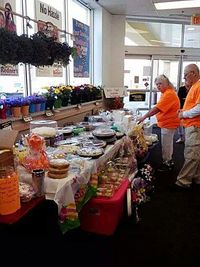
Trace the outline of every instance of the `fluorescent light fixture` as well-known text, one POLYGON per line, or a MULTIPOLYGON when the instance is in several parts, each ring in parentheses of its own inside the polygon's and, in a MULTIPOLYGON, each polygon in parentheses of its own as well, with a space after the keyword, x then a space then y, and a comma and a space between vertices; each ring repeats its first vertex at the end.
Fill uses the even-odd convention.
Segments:
POLYGON ((192 0, 190 1, 174 1, 158 3, 154 3, 156 9, 158 10, 162 10, 177 9, 189 8, 200 7, 200 0, 192 0))
POLYGON ((166 42, 164 41, 151 39, 150 41, 158 43, 161 43, 170 44, 170 42, 166 42))

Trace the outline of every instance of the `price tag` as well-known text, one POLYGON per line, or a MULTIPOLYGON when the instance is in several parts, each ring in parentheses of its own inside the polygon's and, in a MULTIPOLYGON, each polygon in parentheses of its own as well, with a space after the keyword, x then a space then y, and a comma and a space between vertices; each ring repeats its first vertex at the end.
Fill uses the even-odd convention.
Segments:
POLYGON ((0 124, 0 129, 7 130, 12 130, 12 121, 8 121, 0 124))
POLYGON ((50 117, 54 115, 54 113, 50 110, 46 110, 45 114, 46 114, 47 117, 50 117))
POLYGON ((110 88, 104 88, 105 97, 108 98, 123 97, 127 95, 126 88, 124 87, 114 87, 110 88))
POLYGON ((28 116, 23 116, 23 118, 24 122, 28 122, 32 121, 32 117, 30 115, 28 116))

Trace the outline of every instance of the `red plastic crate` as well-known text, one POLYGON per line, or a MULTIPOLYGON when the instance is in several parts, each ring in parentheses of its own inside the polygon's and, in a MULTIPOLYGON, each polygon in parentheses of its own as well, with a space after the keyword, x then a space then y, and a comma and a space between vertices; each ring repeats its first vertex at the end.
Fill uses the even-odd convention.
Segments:
POLYGON ((92 232, 97 234, 112 235, 116 229, 124 210, 124 202, 126 195, 127 189, 129 184, 129 180, 125 179, 119 189, 115 192, 114 196, 110 198, 102 197, 93 197, 82 209, 80 213, 80 217, 81 227, 84 231, 92 232))

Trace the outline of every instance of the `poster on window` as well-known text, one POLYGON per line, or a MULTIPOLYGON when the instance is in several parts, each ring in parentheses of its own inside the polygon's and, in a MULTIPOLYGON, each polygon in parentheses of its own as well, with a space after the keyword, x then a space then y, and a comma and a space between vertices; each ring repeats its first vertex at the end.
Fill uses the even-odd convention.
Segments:
POLYGON ((36 76, 39 77, 62 77, 63 75, 63 70, 62 65, 58 64, 59 63, 54 63, 53 66, 40 67, 36 68, 36 76))
POLYGON ((0 6, 6 9, 5 11, 1 10, 0 11, 0 28, 4 28, 9 31, 12 32, 16 32, 16 17, 11 13, 12 11, 16 12, 16 0, 0 0, 0 6))
MULTIPOLYGON (((48 37, 52 37, 56 40, 59 41, 59 33, 58 28, 62 30, 62 19, 61 12, 51 6, 47 4, 37 0, 35 5, 36 11, 36 19, 38 20, 37 27, 37 31, 41 31, 45 33, 48 37)), ((52 66, 48 66, 37 68, 36 69, 36 76, 39 77, 62 77, 63 75, 63 67, 57 64, 53 64, 52 66)))
POLYGON ((17 76, 19 75, 18 66, 19 65, 15 65, 8 64, 4 65, 0 65, 0 76, 17 76))
POLYGON ((89 61, 90 47, 89 42, 90 42, 89 38, 90 38, 89 34, 90 30, 88 25, 84 24, 79 21, 75 19, 73 19, 73 34, 75 38, 73 45, 76 49, 77 51, 77 55, 74 59, 74 77, 79 77, 88 78, 89 76, 89 61))
MULTIPOLYGON (((0 28, 4 28, 8 31, 12 32, 16 32, 16 18, 11 12, 11 11, 15 11, 16 13, 16 4, 15 0, 9 0, 11 1, 4 0, 0 0, 0 6, 5 8, 6 9, 5 11, 1 10, 0 11, 0 28)), ((10 65, 12 64, 8 64, 6 65, 0 65, 0 76, 18 76, 18 66, 10 65)))

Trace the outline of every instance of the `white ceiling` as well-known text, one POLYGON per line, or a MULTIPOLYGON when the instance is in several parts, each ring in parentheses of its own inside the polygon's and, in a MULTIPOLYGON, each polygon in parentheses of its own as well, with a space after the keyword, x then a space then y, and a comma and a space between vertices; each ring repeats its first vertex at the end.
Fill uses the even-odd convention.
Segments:
MULTIPOLYGON (((103 7, 110 13, 114 15, 138 16, 155 17, 182 18, 189 18, 194 14, 199 14, 200 12, 200 8, 178 9, 175 10, 157 11, 154 6, 153 2, 164 2, 168 1, 172 2, 174 1, 166 0, 154 0, 156 1, 148 0, 91 0, 94 2, 103 7)), ((86 0, 84 1, 86 2, 90 2, 92 1, 86 0)))

